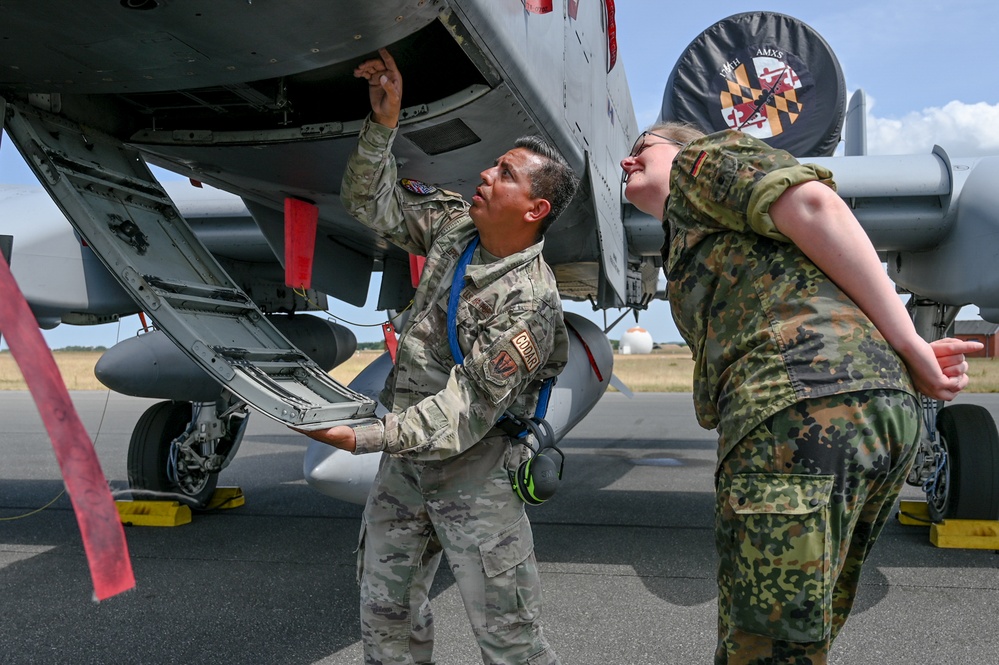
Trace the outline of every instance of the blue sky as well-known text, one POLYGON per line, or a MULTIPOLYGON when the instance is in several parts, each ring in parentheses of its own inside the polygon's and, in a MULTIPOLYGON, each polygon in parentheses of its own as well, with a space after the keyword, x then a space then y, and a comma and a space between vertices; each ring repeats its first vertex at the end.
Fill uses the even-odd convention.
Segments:
MULTIPOLYGON (((626 0, 616 3, 619 53, 627 73, 640 128, 657 120, 665 84, 675 62, 698 33, 727 16, 745 11, 764 10, 788 14, 804 21, 824 37, 838 57, 849 92, 863 87, 868 96, 868 152, 872 154, 927 154, 938 143, 954 156, 999 155, 999 74, 994 61, 994 28, 999 22, 999 5, 992 0, 936 2, 888 0, 842 0, 830 3, 777 1, 751 3, 720 0, 680 4, 661 0, 626 0)), ((120 324, 82 328, 63 325, 44 333, 53 349, 71 344, 112 346, 118 339, 133 335, 139 324, 133 316, 120 324)), ((679 340, 666 303, 656 303, 640 315, 639 324, 650 331, 657 342, 679 340)), ((36 183, 33 176, 6 140, 0 148, 0 183, 36 183)), ((332 310, 346 319, 376 327, 352 327, 360 342, 380 339, 377 325, 381 319, 374 310, 344 306, 332 310)), ((567 304, 567 308, 603 322, 603 316, 584 304, 567 304)), ((615 340, 635 321, 630 314, 608 334, 615 340)), ((977 310, 967 307, 961 318, 974 318, 977 310)), ((621 313, 613 309, 606 316, 611 322, 621 313)))

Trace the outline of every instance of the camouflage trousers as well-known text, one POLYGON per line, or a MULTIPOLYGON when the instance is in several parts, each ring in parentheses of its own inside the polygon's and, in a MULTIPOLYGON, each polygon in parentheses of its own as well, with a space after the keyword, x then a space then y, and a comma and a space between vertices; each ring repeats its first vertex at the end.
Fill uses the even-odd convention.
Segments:
POLYGON ((486 665, 557 665, 558 659, 543 636, 539 621, 542 597, 531 526, 522 503, 513 492, 507 470, 518 466, 527 448, 511 445, 504 436, 488 437, 460 455, 443 462, 415 462, 403 456, 384 455, 364 511, 358 554, 361 630, 366 665, 432 663, 434 624, 428 593, 443 552, 452 571, 486 665))
POLYGON ((718 574, 719 597, 718 642, 714 663, 732 665, 797 664, 817 665, 826 663, 829 648, 851 612, 863 562, 892 511, 916 452, 921 424, 919 401, 910 394, 894 391, 862 391, 803 401, 783 411, 753 429, 722 462, 717 475, 716 544, 720 559, 718 574))

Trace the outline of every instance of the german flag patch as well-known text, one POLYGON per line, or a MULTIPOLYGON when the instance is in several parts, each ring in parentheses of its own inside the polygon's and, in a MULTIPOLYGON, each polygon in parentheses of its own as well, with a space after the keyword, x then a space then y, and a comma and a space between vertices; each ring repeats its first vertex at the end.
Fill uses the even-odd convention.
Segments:
POLYGON ((691 167, 690 172, 691 176, 696 178, 698 175, 703 163, 707 156, 707 152, 701 151, 694 162, 693 166, 691 167))

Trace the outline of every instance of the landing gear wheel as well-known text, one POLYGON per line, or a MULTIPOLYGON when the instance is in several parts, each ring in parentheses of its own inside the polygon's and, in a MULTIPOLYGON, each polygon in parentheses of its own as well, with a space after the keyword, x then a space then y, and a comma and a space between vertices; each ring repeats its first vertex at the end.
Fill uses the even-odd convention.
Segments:
POLYGON ((947 519, 999 520, 999 434, 992 416, 983 406, 962 404, 941 408, 936 419, 940 443, 947 455, 947 461, 938 478, 933 492, 928 495, 929 516, 935 521, 947 519))
POLYGON ((135 426, 129 445, 127 465, 129 484, 131 488, 182 495, 181 501, 194 509, 203 509, 213 496, 218 480, 218 474, 179 465, 173 481, 168 470, 171 442, 183 433, 192 419, 192 403, 167 401, 155 404, 144 412, 135 426))

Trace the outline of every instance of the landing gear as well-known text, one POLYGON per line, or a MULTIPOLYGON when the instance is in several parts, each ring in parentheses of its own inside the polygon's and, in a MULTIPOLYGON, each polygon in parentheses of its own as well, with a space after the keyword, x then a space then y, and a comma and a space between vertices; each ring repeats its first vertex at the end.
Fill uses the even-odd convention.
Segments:
POLYGON ((206 508, 216 489, 219 473, 233 457, 240 443, 248 417, 244 404, 239 404, 217 415, 215 402, 199 403, 164 401, 151 406, 139 419, 133 431, 129 447, 127 465, 129 484, 133 490, 146 490, 150 496, 144 496, 142 491, 135 492, 141 498, 160 498, 180 501, 197 510, 206 508))
POLYGON ((930 518, 936 522, 947 519, 999 520, 999 434, 991 414, 982 406, 961 404, 940 409, 937 416, 938 442, 933 446, 935 471, 925 485, 930 518))
MULTIPOLYGON (((907 482, 922 488, 926 495, 929 518, 936 523, 945 520, 999 520, 999 437, 994 420, 988 410, 981 406, 964 404, 943 407, 942 403, 923 397, 924 436, 907 482)), ((959 310, 959 306, 947 305, 913 295, 907 304, 915 327, 920 336, 931 342, 949 335, 959 310)))

